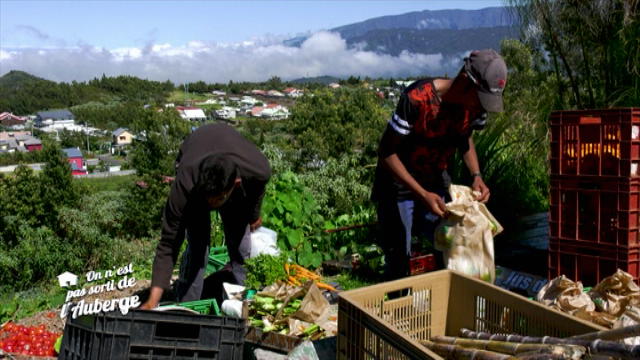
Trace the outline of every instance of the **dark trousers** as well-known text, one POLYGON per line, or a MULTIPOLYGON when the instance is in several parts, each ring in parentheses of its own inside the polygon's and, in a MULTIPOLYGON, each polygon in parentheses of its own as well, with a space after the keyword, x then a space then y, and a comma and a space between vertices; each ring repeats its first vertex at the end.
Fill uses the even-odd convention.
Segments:
MULTIPOLYGON (((385 254, 385 280, 389 281, 408 276, 410 272, 409 262, 411 255, 412 237, 422 237, 429 241, 433 244, 435 229, 440 221, 439 217, 419 201, 411 199, 404 200, 390 199, 381 199, 378 203, 377 212, 379 228, 379 242, 385 254)), ((439 251, 434 254, 440 267, 442 267, 442 255, 439 251)), ((448 201, 448 193, 443 190, 436 192, 442 196, 443 200, 448 201)))
MULTIPOLYGON (((210 234, 209 232, 191 231, 187 227, 187 247, 183 254, 181 261, 179 278, 176 284, 176 296, 178 302, 200 300, 204 285, 204 276, 208 262, 210 241, 210 236, 194 236, 190 234, 210 234)), ((225 268, 230 270, 237 284, 244 284, 246 277, 246 270, 244 266, 245 259, 249 258, 251 247, 249 220, 246 209, 239 203, 228 203, 220 209, 220 213, 223 225, 226 245, 230 260, 225 268)), ((206 226, 211 226, 209 221, 206 226)))

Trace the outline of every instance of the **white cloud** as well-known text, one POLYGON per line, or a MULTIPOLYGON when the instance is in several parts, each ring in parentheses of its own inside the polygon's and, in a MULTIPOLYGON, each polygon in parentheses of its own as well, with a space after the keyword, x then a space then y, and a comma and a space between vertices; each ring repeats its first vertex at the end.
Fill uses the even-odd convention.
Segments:
POLYGON ((22 70, 44 78, 56 81, 85 81, 104 74, 111 76, 126 74, 159 81, 170 80, 177 83, 201 80, 208 82, 249 81, 263 81, 277 75, 285 80, 325 75, 341 77, 356 76, 384 77, 399 76, 439 75, 451 67, 450 62, 460 60, 444 58, 441 54, 415 54, 404 52, 397 56, 385 55, 363 50, 363 46, 349 48, 344 40, 337 33, 320 32, 313 35, 299 47, 290 47, 282 44, 280 38, 268 37, 236 43, 214 43, 195 41, 179 46, 168 44, 151 44, 140 48, 132 47, 109 50, 85 44, 70 48, 47 49, 44 53, 39 49, 0 49, 0 75, 12 70, 22 70))

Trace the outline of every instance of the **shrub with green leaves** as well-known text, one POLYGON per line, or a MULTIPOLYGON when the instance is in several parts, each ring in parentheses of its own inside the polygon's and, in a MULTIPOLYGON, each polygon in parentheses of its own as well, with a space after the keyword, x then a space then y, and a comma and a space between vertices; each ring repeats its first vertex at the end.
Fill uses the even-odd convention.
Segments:
POLYGON ((323 261, 332 257, 333 249, 326 236, 322 234, 324 220, 319 211, 319 207, 308 189, 302 185, 297 175, 290 171, 274 176, 269 183, 262 206, 263 220, 265 226, 277 232, 278 236, 278 247, 299 264, 306 267, 319 267, 323 261))
POLYGON ((247 276, 245 282, 245 286, 250 289, 254 289, 258 290, 275 283, 280 280, 286 280, 287 276, 283 266, 287 261, 287 256, 285 255, 275 256, 266 254, 262 254, 244 261, 247 272, 247 276))

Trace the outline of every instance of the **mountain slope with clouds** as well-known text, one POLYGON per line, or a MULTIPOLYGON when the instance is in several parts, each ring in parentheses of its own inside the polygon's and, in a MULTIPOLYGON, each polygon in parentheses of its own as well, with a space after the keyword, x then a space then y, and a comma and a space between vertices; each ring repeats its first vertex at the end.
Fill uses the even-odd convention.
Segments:
MULTIPOLYGON (((108 76, 131 75, 141 78, 159 81, 169 80, 179 83, 202 80, 208 82, 249 81, 264 81, 274 76, 287 80, 320 76, 330 76, 345 78, 350 76, 393 77, 440 75, 454 71, 460 66, 460 59, 469 48, 452 46, 448 53, 444 53, 441 48, 435 47, 428 51, 395 43, 393 30, 385 30, 385 36, 377 36, 376 40, 366 37, 366 33, 348 38, 337 32, 321 31, 310 36, 296 46, 290 46, 279 38, 268 38, 236 43, 224 43, 196 40, 181 45, 152 43, 142 47, 110 49, 84 44, 71 47, 41 48, 0 48, 0 75, 12 70, 21 70, 40 77, 56 81, 85 81, 104 74, 108 76), (389 53, 381 52, 381 48, 391 49, 389 53)), ((422 44, 425 35, 420 35, 424 29, 417 29, 418 35, 405 36, 413 42, 422 44)), ((410 34, 401 28, 395 35, 410 34)), ((443 42, 448 40, 443 33, 443 42)))

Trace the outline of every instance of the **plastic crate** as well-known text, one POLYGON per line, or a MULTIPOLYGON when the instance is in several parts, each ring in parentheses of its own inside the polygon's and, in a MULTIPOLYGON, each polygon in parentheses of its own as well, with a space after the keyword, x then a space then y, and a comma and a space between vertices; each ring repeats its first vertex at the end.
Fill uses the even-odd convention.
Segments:
POLYGON ((90 359, 94 360, 119 359, 200 359, 233 360, 242 359, 244 340, 245 324, 243 319, 214 316, 139 310, 134 310, 125 315, 115 312, 104 313, 71 319, 69 318, 65 326, 59 360, 79 360, 90 359))
POLYGON ((605 278, 614 274, 618 268, 631 274, 637 283, 640 279, 640 249, 635 249, 631 250, 623 248, 613 249, 607 248, 597 245, 590 245, 580 242, 563 239, 562 240, 551 238, 549 246, 548 269, 549 280, 562 274, 575 281, 580 281, 586 286, 594 286, 605 278))
POLYGON ((640 161, 640 108, 623 108, 619 109, 564 111, 554 111, 550 117, 551 139, 551 175, 584 175, 607 176, 638 176, 640 161))
POLYGON ((221 312, 217 303, 216 299, 207 299, 203 300, 199 300, 187 302, 178 303, 165 306, 173 306, 175 305, 185 307, 192 310, 196 311, 203 315, 221 315, 221 312))
POLYGON ((223 268, 230 260, 226 247, 215 247, 210 249, 209 257, 208 260, 208 264, 206 268, 206 273, 208 274, 213 273, 223 268))
POLYGON ((418 255, 411 257, 409 261, 410 269, 410 275, 417 275, 436 270, 437 265, 435 256, 432 254, 425 254, 427 255, 418 254, 418 255))
POLYGON ((599 178, 579 176, 552 176, 550 186, 550 236, 557 239, 583 242, 587 244, 601 244, 603 248, 638 248, 640 244, 639 240, 640 232, 640 178, 599 178))
POLYGON ((427 340, 436 335, 457 336, 461 327, 479 331, 536 336, 548 335, 562 337, 600 330, 605 328, 557 311, 490 284, 450 270, 442 270, 434 272, 348 291, 340 294, 339 301, 337 359, 443 359, 419 343, 420 340, 427 340), (407 295, 389 300, 391 293, 403 293, 407 295))

